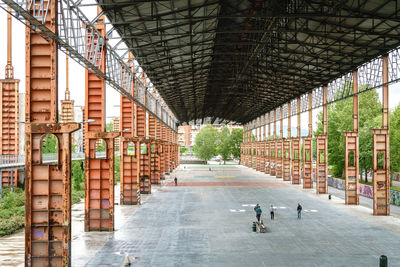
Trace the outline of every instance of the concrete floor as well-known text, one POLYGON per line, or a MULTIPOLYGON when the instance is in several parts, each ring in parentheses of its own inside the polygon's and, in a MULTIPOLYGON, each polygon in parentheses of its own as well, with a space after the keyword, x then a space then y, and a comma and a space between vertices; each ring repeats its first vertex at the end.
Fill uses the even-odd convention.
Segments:
MULTIPOLYGON (((366 206, 345 206, 341 198, 333 196, 329 201, 326 195, 316 195, 314 190, 304 190, 299 186, 295 186, 241 166, 225 166, 213 165, 209 171, 210 166, 183 165, 175 172, 178 178, 179 186, 175 187, 170 179, 166 186, 161 188, 149 198, 105 244, 90 260, 86 266, 121 266, 127 254, 134 266, 379 266, 379 256, 383 254, 388 256, 390 266, 400 266, 400 256, 398 252, 400 248, 400 219, 398 215, 381 217, 372 216, 372 210, 366 206), (256 203, 260 204, 264 211, 263 218, 270 232, 264 234, 253 233, 251 227, 255 218, 253 208, 256 203), (276 220, 271 222, 267 215, 270 203, 277 207, 276 220), (296 207, 299 201, 303 206, 303 219, 297 220, 296 207)), ((77 267, 76 255, 73 254, 72 265, 77 267)))

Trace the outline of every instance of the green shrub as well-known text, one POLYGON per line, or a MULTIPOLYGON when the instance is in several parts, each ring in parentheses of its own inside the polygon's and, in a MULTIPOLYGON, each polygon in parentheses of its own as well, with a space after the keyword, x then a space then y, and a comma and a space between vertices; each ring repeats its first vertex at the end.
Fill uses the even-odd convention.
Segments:
POLYGON ((25 216, 25 195, 24 191, 20 188, 15 188, 14 192, 10 192, 9 188, 5 188, 3 192, 3 197, 0 201, 0 236, 7 235, 12 233, 24 226, 25 216))

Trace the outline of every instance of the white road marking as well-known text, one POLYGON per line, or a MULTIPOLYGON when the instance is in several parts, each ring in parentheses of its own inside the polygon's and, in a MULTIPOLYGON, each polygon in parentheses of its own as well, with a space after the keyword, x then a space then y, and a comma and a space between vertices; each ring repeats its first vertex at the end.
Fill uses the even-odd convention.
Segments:
POLYGON ((313 213, 318 212, 318 210, 310 209, 305 209, 304 212, 315 212, 313 213))
POLYGON ((245 212, 245 210, 239 209, 241 210, 231 209, 230 208, 230 212, 245 212))

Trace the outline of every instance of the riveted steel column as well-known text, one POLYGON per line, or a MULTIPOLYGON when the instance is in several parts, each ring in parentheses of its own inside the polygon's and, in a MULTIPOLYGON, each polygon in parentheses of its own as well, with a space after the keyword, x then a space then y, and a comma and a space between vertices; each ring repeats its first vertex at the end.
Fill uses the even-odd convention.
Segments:
POLYGON ((150 167, 150 144, 151 140, 147 136, 147 129, 148 121, 146 111, 142 108, 135 104, 136 118, 136 134, 139 138, 137 140, 137 146, 139 146, 139 170, 138 168, 139 175, 139 179, 140 193, 147 194, 151 193, 151 187, 150 176, 151 172, 150 167))
POLYGON ((292 140, 292 184, 300 184, 301 180, 301 136, 300 107, 300 98, 298 98, 297 101, 297 137, 295 138, 291 138, 292 140))
MULTIPOLYGON (((12 30, 11 14, 7 13, 7 64, 5 70, 5 79, 0 79, 0 106, 2 107, 0 110, 0 155, 13 155, 17 156, 19 153, 19 123, 17 123, 19 120, 19 80, 14 78, 13 71, 11 50, 12 48, 12 40, 11 36, 12 30)), ((14 183, 11 185, 11 171, 3 171, 0 180, 3 186, 17 186, 18 178, 18 170, 15 170, 14 183)), ((11 11, 10 7, 8 11, 11 11)))
MULTIPOLYGON (((25 165, 25 246, 25 266, 70 266, 71 243, 71 133, 80 128, 77 123, 57 124, 57 66, 58 53, 56 41, 47 41, 27 27, 26 32, 26 94, 25 165), (44 164, 42 160, 42 145, 47 134, 52 134, 57 140, 58 163, 44 164)), ((48 28, 57 34, 57 1, 50 1, 48 5, 47 17, 45 23, 48 28)))
POLYGON ((328 188, 327 173, 328 169, 327 156, 327 102, 327 86, 323 86, 323 134, 319 135, 316 135, 317 156, 316 165, 316 194, 324 194, 328 193, 328 188))
POLYGON ((276 174, 276 110, 274 110, 272 111, 273 117, 273 134, 272 139, 270 143, 270 174, 271 176, 275 176, 276 174))
MULTIPOLYGON (((85 120, 95 120, 85 125, 85 182, 86 186, 85 195, 85 231, 114 231, 114 138, 118 137, 120 133, 114 132, 105 133, 105 80, 86 70, 85 75, 86 84, 85 87, 85 120), (100 140, 104 140, 106 152, 105 158, 96 154, 97 147, 101 144, 100 140)), ((106 55, 106 50, 102 49, 99 59, 102 63, 100 69, 104 74, 106 71, 105 63, 106 55)), ((101 35, 105 36, 104 16, 102 16, 98 19, 99 25, 96 26, 101 35)), ((88 32, 87 41, 89 46, 91 41, 90 36, 90 32, 88 32)))
POLYGON ((271 114, 269 111, 268 116, 268 135, 266 139, 266 149, 265 153, 266 155, 265 172, 266 174, 270 174, 271 172, 271 143, 270 139, 271 131, 271 114))
POLYGON ((149 134, 151 138, 150 151, 150 161, 151 173, 150 180, 151 184, 159 184, 160 182, 160 173, 158 165, 159 165, 158 142, 156 139, 157 119, 151 115, 149 115, 149 134))
POLYGON ((283 174, 283 115, 283 110, 282 106, 278 109, 280 109, 280 120, 279 118, 280 125, 280 135, 279 139, 277 139, 275 143, 276 157, 276 168, 275 166, 276 172, 276 178, 282 178, 283 174))
POLYGON ((353 131, 342 133, 345 137, 345 162, 346 194, 345 201, 346 205, 359 205, 359 154, 358 119, 358 72, 356 69, 353 73, 353 131))
MULTIPOLYGON (((283 154, 282 152, 283 160, 283 180, 286 181, 290 181, 291 179, 291 171, 290 167, 291 159, 291 132, 291 106, 289 101, 288 106, 288 134, 287 138, 283 139, 283 154)), ((283 128, 281 131, 283 132, 283 128)))
POLYGON ((390 215, 390 206, 389 195, 390 191, 389 178, 389 165, 390 161, 389 154, 389 112, 388 105, 389 107, 388 86, 388 56, 384 55, 382 58, 383 67, 382 71, 383 79, 383 86, 382 90, 383 100, 382 107, 383 105, 382 120, 382 128, 378 129, 372 129, 370 130, 373 135, 373 178, 374 200, 374 204, 373 215, 390 215))
MULTIPOLYGON (((139 177, 138 173, 139 167, 139 149, 137 141, 133 138, 135 133, 134 108, 134 102, 121 94, 120 112, 121 124, 120 122, 121 137, 120 156, 121 154, 120 167, 120 203, 123 205, 133 205, 140 204, 139 177)), ((130 62, 127 62, 133 67, 133 58, 130 54, 130 62)), ((132 86, 134 86, 134 82, 132 86)))
POLYGON ((308 129, 309 127, 309 132, 307 137, 303 137, 303 188, 306 189, 313 188, 313 182, 312 175, 313 171, 312 160, 313 162, 312 155, 312 103, 312 92, 308 93, 308 98, 309 120, 308 129))

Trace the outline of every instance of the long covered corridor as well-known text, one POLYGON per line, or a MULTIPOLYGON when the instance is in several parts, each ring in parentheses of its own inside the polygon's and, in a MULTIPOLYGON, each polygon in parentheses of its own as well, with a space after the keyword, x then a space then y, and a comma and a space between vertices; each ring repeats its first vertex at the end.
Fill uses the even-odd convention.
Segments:
POLYGON ((396 226, 400 221, 400 216, 377 217, 372 216, 372 209, 362 206, 346 206, 341 199, 334 197, 329 201, 327 195, 316 195, 312 189, 303 189, 298 185, 293 185, 239 165, 181 165, 175 174, 178 178, 178 187, 174 186, 172 179, 167 181, 166 186, 161 188, 147 200, 145 204, 133 215, 127 221, 89 262, 86 266, 121 266, 127 254, 134 266, 330 266, 378 266, 380 255, 384 254, 388 256, 390 266, 396 266, 400 259, 398 248, 400 244, 400 232, 396 226), (258 203, 262 206, 263 212, 262 218, 268 229, 268 234, 252 233, 252 223, 255 219, 253 206, 258 203), (272 204, 277 208, 275 221, 270 221, 268 207, 272 204), (299 201, 303 206, 303 216, 301 220, 297 219, 296 206, 299 201))

